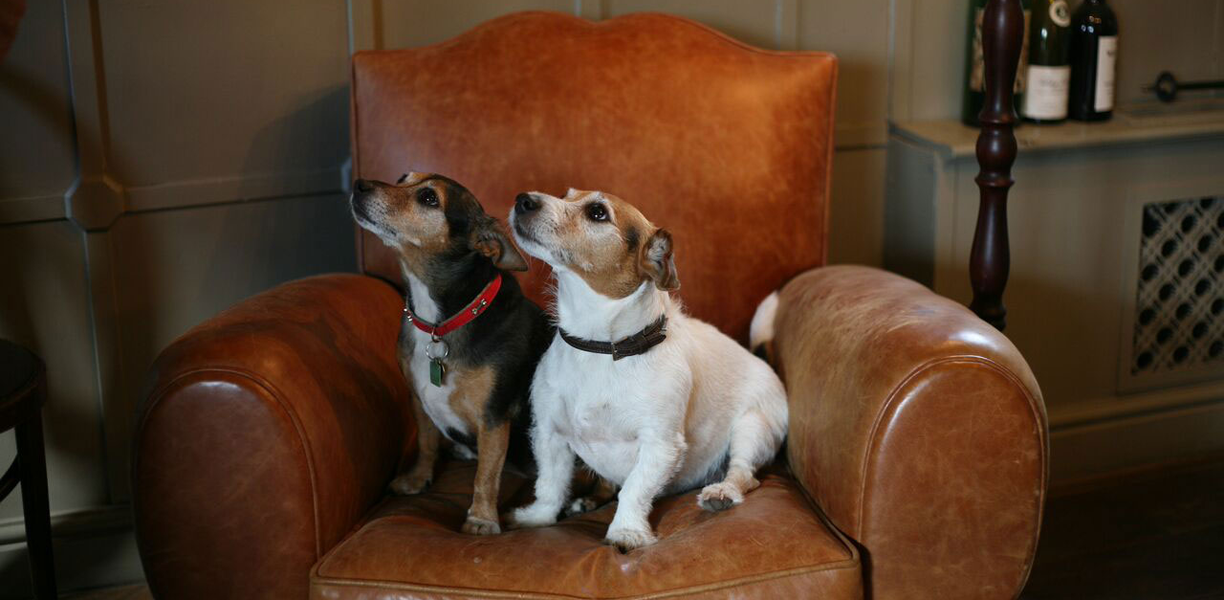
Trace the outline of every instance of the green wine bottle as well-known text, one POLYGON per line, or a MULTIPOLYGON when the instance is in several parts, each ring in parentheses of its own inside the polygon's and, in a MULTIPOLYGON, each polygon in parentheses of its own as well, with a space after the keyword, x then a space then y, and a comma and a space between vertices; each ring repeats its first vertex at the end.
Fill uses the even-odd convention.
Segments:
POLYGON ((1021 111, 1023 117, 1030 122, 1047 124, 1062 122, 1067 118, 1071 71, 1069 51, 1071 15, 1067 0, 1034 0, 1030 33, 1029 56, 1025 93, 1021 111))
MULTIPOLYGON (((984 84, 985 76, 982 37, 982 28, 983 14, 988 0, 970 0, 968 27, 968 42, 966 56, 966 73, 962 109, 962 121, 971 126, 978 126, 978 116, 984 104, 984 84)), ((1019 66, 1013 90, 1015 106, 1021 106, 1026 86, 1029 42, 1029 25, 1031 18, 1031 0, 1021 0, 1025 21, 1025 25, 1019 66)))
POLYGON ((1118 22, 1113 12, 1104 0, 1084 0, 1073 16, 1070 50, 1070 61, 1072 65, 1072 76, 1070 88, 1069 113, 1070 118, 1083 121, 1099 121, 1109 119, 1112 115, 1115 98, 1115 73, 1119 34, 1118 22))

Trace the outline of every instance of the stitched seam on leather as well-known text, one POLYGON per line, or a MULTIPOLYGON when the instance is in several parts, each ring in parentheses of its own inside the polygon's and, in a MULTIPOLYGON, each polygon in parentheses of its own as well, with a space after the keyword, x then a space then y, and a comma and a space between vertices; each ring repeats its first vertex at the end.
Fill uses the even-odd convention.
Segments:
POLYGON ((795 483, 801 495, 809 505, 810 509, 815 513, 821 522, 834 536, 848 553, 851 561, 861 562, 858 547, 832 522, 819 504, 794 474, 790 462, 786 461, 786 470, 788 474, 795 483))
POLYGON ((864 537, 862 517, 866 489, 870 467, 870 458, 877 439, 877 432, 885 414, 888 414, 897 398, 898 392, 903 389, 919 376, 936 367, 945 364, 960 362, 975 363, 992 367, 1018 386, 1029 398, 1031 407, 1032 400, 1026 387, 1006 369, 993 360, 975 355, 954 355, 929 360, 915 368, 908 374, 891 390, 888 398, 876 415, 871 428, 860 469, 862 474, 856 520, 856 529, 859 529, 859 538, 864 537))
MULTIPOLYGON (((852 568, 859 566, 858 560, 847 560, 837 562, 798 568, 695 586, 629 596, 595 596, 601 600, 649 600, 669 598, 690 594, 712 591, 748 584, 760 583, 799 575, 852 568)), ((484 590, 394 582, 349 580, 318 576, 316 566, 316 573, 312 573, 312 583, 345 587, 389 588, 389 589, 459 594, 485 598, 529 598, 533 599, 580 598, 590 598, 590 596, 576 596, 568 594, 520 592, 505 590, 484 590)))
MULTIPOLYGON (((297 414, 283 400, 281 394, 277 388, 260 376, 245 370, 226 367, 197 367, 177 375, 158 390, 156 395, 158 404, 165 392, 179 380, 187 377, 204 373, 226 373, 243 377, 251 381, 264 390, 287 415, 293 425, 304 455, 311 488, 313 521, 315 537, 315 561, 322 556, 318 493, 313 457, 297 414)), ((146 417, 151 411, 152 406, 145 413, 146 417)))
POLYGON ((1008 370, 1001 369, 1004 375, 1012 377, 1024 392, 1029 402, 1029 407, 1037 427, 1037 436, 1043 448, 1041 460, 1043 486, 1037 501, 1037 518, 1031 538, 1032 542, 1026 554, 1025 568, 1019 581, 1019 588, 1013 598, 1019 598, 1031 574, 1044 517, 1044 507, 1049 485, 1049 454, 1048 423, 1043 413, 1038 406, 1038 399, 1030 393, 1027 387, 1023 385, 1015 375, 1008 370))
MULTIPOLYGON (((863 540, 867 537, 863 520, 863 510, 870 466, 869 458, 873 454, 878 428, 885 414, 890 412, 899 390, 903 389, 919 376, 936 367, 956 363, 972 363, 987 367, 1001 375, 1020 390, 1028 402, 1029 409, 1038 425, 1043 422, 1036 408, 1036 400, 1026 385, 1010 370, 992 359, 975 355, 954 355, 931 360, 918 366, 894 387, 885 403, 876 415, 864 454, 857 514, 859 539, 863 540)), ((1038 520, 1026 553, 1025 568, 1022 579, 1018 581, 1021 589, 1017 591, 1017 595, 1022 592, 1023 585, 1031 571, 1041 525, 1045 494, 1044 488, 1037 504, 1038 520)), ((1048 482, 1048 447, 1042 454, 1042 472, 1043 482, 1048 482)), ((1045 447, 1048 443, 1044 428, 1038 426, 1037 438, 1045 447)))

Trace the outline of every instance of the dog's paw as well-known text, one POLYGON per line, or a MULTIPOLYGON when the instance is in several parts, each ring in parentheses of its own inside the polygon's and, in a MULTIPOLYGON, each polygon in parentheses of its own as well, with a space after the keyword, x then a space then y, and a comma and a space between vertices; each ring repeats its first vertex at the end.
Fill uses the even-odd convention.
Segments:
POLYGON ((579 515, 594 510, 600 506, 595 498, 589 497, 575 499, 563 512, 563 517, 569 517, 579 515))
POLYGON ((513 529, 542 527, 551 525, 556 522, 556 516, 555 512, 533 504, 528 506, 516 509, 507 515, 506 519, 508 529, 513 529))
POLYGON ((743 502, 743 495, 737 487, 724 481, 706 486, 697 496, 697 502, 703 509, 714 512, 728 509, 743 502))
POLYGON ((473 535, 492 535, 501 533, 501 529, 498 522, 471 516, 468 516, 461 528, 462 533, 473 535))
POLYGON ((410 472, 396 477, 388 486, 391 492, 397 495, 412 495, 420 493, 431 484, 431 476, 427 474, 423 475, 410 472))
POLYGON ((622 552, 626 553, 632 550, 650 545, 656 543, 657 539, 652 532, 646 529, 641 530, 624 528, 620 529, 612 529, 610 528, 607 533, 604 542, 614 546, 622 552))

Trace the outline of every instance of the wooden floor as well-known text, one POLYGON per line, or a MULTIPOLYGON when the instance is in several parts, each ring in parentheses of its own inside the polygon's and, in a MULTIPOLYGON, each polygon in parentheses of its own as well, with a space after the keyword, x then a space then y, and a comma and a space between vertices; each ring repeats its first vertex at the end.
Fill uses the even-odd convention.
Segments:
MULTIPOLYGON (((1048 500, 1040 543, 1032 574, 1021 600, 1076 599, 1141 599, 1178 600, 1224 598, 1224 456, 1209 461, 1142 472, 1052 492, 1048 500)), ((145 586, 132 586, 70 595, 79 600, 150 600, 145 586)))
POLYGON ((1053 493, 1047 503, 1042 534, 1030 580, 1021 599, 1028 600, 1061 599, 1154 599, 1167 600, 1224 598, 1224 457, 1189 465, 1148 471, 1053 493))

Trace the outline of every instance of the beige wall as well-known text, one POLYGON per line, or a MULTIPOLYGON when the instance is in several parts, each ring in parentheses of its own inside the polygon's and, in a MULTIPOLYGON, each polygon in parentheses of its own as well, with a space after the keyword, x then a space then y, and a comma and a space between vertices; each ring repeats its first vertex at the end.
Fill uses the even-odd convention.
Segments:
MULTIPOLYGON (((296 2, 69 0, 31 2, 15 48, 0 70, 0 300, 0 335, 29 345, 46 359, 51 380, 46 429, 61 583, 68 588, 139 578, 129 527, 127 465, 132 415, 146 369, 157 352, 174 337, 238 299, 294 277, 355 268, 351 229, 343 200, 347 155, 347 60, 352 49, 400 47, 438 42, 499 14, 524 9, 558 10, 597 20, 644 9, 690 16, 764 48, 830 50, 841 57, 832 215, 831 261, 880 264, 887 119, 946 118, 958 113, 965 3, 956 1, 872 0, 450 0, 304 0, 296 2)), ((19 501, 16 496, 0 504, 0 597, 21 594, 25 583, 19 501)), ((1206 17, 1193 19, 1194 32, 1213 35, 1214 59, 1194 62, 1193 75, 1220 74, 1224 0, 1180 0, 1177 7, 1206 17)), ((1142 56, 1127 40, 1153 40, 1129 15, 1162 12, 1147 0, 1115 0, 1123 14, 1123 57, 1124 85, 1133 80, 1127 56, 1142 56)), ((13 457, 12 434, 0 435, 0 464, 13 457)))

